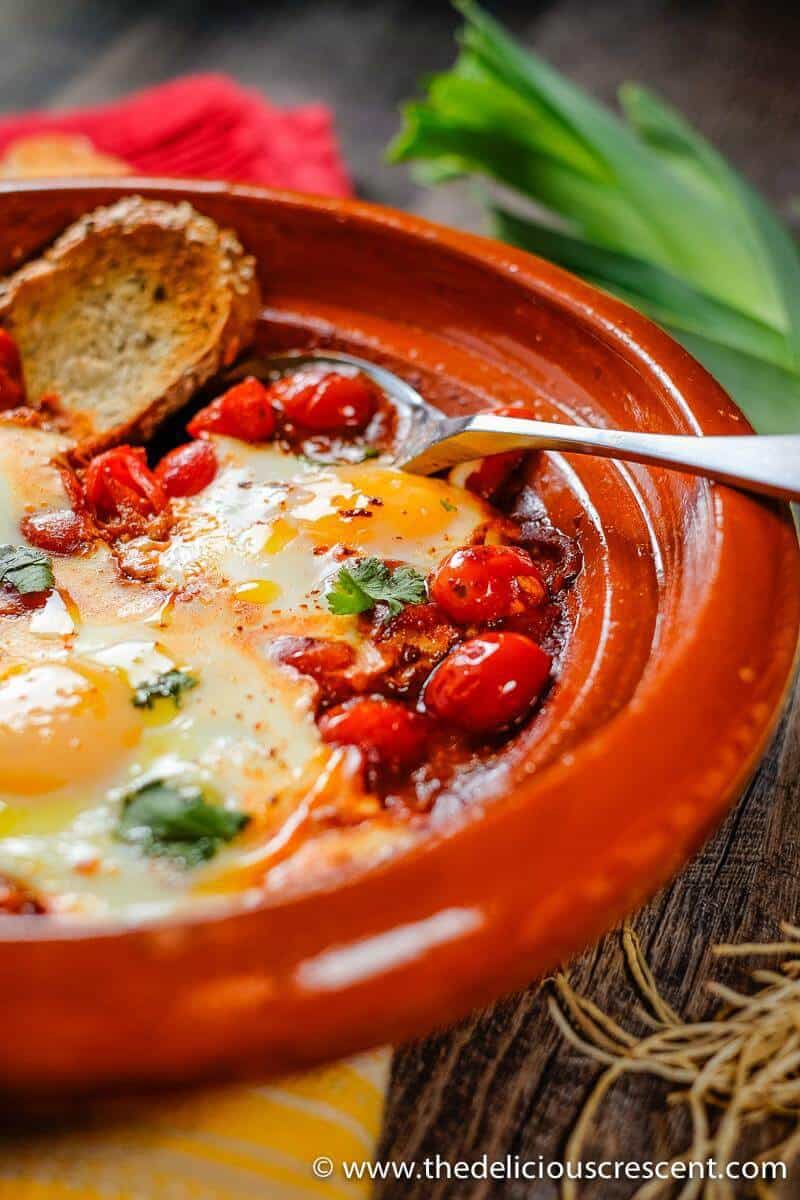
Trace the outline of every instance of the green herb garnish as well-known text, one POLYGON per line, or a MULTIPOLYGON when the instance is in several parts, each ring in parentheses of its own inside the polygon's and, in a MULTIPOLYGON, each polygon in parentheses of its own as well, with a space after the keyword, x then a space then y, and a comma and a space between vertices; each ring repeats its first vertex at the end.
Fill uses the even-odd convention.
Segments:
POLYGON ((761 433, 796 432, 800 427, 800 250, 787 229, 760 196, 678 112, 641 86, 625 83, 618 94, 625 120, 621 120, 512 38, 472 0, 455 4, 467 20, 460 36, 462 50, 453 69, 428 81, 425 98, 404 108, 404 127, 389 150, 392 161, 422 160, 424 177, 433 183, 459 176, 484 176, 518 195, 527 211, 524 215, 485 196, 497 236, 564 266, 629 302, 665 327, 722 382, 761 433), (530 215, 531 199, 539 213, 530 215))
POLYGON ((442 508, 447 512, 453 512, 457 511, 456 506, 452 504, 449 500, 445 498, 441 498, 440 503, 442 508))
POLYGON ((127 795, 116 833, 120 840, 137 846, 148 856, 167 857, 188 868, 212 859, 222 843, 228 842, 246 826, 250 819, 248 815, 208 803, 201 790, 193 786, 179 787, 167 782, 157 780, 146 784, 127 795))
POLYGON ((388 605, 389 614, 395 616, 407 605, 421 603, 426 599, 427 591, 424 578, 412 567, 398 567, 391 569, 379 559, 370 557, 340 568, 331 588, 326 595, 330 611, 337 615, 355 614, 365 612, 373 608, 378 601, 388 605))
POLYGON ((24 595, 44 592, 52 589, 55 583, 52 562, 50 558, 40 550, 27 546, 17 546, 2 544, 0 548, 0 583, 6 583, 15 588, 17 592, 24 595))
POLYGON ((181 708, 182 693, 197 687, 198 681, 194 676, 176 669, 171 669, 136 687, 132 701, 135 707, 152 709, 156 700, 162 698, 167 699, 172 698, 176 708, 181 708))

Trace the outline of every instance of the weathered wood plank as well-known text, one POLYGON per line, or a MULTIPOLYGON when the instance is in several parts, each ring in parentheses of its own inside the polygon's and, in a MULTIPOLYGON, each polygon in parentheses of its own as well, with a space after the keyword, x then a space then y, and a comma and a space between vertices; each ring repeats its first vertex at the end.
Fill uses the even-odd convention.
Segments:
MULTIPOLYGON (((381 1154, 406 1161, 439 1154, 452 1161, 515 1154, 526 1160, 559 1158, 577 1111, 598 1071, 563 1041, 547 1015, 542 990, 534 987, 447 1032, 402 1049, 395 1057, 390 1104, 381 1154)), ((763 765, 722 829, 677 879, 637 916, 634 923, 666 997, 685 1015, 698 1017, 708 1008, 702 985, 707 978, 731 979, 741 975, 743 965, 712 960, 708 949, 713 942, 773 938, 779 918, 797 916, 800 896, 800 681, 763 765)), ((603 1111, 593 1149, 604 1157, 634 1159, 665 1157, 679 1149, 686 1127, 666 1117, 665 1085, 650 1079, 621 1082, 603 1111)), ((629 1012, 633 995, 620 950, 618 933, 613 933, 570 966, 574 986, 614 1013, 629 1012)), ((469 1183, 386 1184, 381 1200, 504 1197, 529 1200, 557 1196, 554 1185, 469 1183)), ((593 1194, 611 1200, 631 1195, 632 1185, 605 1183, 593 1194)))

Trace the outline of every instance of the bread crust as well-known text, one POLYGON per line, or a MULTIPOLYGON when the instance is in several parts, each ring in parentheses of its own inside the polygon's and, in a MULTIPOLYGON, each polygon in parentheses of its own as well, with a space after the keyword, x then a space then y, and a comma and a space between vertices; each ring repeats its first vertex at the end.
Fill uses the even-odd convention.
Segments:
POLYGON ((43 255, 0 283, 0 322, 17 341, 22 357, 30 405, 38 407, 55 392, 59 410, 69 418, 77 459, 85 459, 105 447, 122 442, 146 442, 169 415, 182 407, 200 386, 235 358, 251 341, 262 300, 253 257, 246 254, 234 233, 220 228, 185 202, 173 204, 133 195, 82 217, 67 229, 43 255))

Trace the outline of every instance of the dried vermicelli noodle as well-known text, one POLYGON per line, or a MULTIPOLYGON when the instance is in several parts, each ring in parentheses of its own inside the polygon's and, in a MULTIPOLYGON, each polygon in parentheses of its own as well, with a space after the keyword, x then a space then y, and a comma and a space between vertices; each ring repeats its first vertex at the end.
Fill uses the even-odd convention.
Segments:
MULTIPOLYGON (((780 1117, 789 1131, 755 1161, 790 1161, 800 1150, 800 927, 786 923, 780 925, 784 941, 713 947, 716 956, 758 957, 778 960, 773 966, 751 971, 752 991, 742 992, 714 981, 706 986, 721 1004, 707 1021, 685 1022, 661 996, 634 931, 626 925, 622 937, 626 961, 645 1009, 640 1015, 650 1031, 643 1036, 634 1035, 587 998, 576 993, 562 973, 553 978, 549 1007, 555 1022, 572 1045, 605 1067, 585 1103, 572 1130, 565 1152, 565 1161, 575 1172, 602 1100, 621 1076, 636 1073, 658 1077, 675 1086, 669 1102, 685 1106, 693 1126, 690 1144, 673 1162, 716 1159, 716 1176, 724 1175, 745 1130, 780 1117)), ((678 1200, 734 1200, 732 1181, 719 1178, 689 1178, 678 1193, 678 1200)), ((674 1179, 652 1179, 638 1189, 633 1200, 651 1200, 677 1185, 674 1179)), ((562 1200, 575 1200, 579 1187, 574 1177, 563 1182, 562 1200)), ((776 1193, 762 1180, 751 1193, 765 1200, 776 1193)))

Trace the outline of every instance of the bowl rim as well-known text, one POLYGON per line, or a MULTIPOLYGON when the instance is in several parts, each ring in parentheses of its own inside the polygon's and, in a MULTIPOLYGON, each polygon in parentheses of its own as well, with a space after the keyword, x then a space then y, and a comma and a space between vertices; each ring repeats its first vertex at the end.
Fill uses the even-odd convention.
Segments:
MULTIPOLYGON (((221 196, 234 203, 264 205, 272 211, 310 210, 333 221, 353 222, 426 242, 477 262, 552 304, 615 351, 701 430, 735 418, 742 433, 750 428, 723 389, 684 349, 637 311, 550 263, 492 239, 439 226, 422 218, 360 201, 325 198, 221 182, 129 176, 0 183, 0 197, 44 193, 86 199, 86 210, 130 194, 199 203, 221 196)), ((480 816, 429 831, 418 845, 327 885, 288 895, 264 895, 251 905, 231 904, 213 910, 128 922, 117 920, 86 924, 17 916, 6 930, 0 922, 0 962, 11 950, 115 942, 142 945, 168 931, 198 932, 239 925, 242 937, 261 919, 303 921, 313 908, 335 899, 365 910, 386 884, 393 893, 394 916, 385 908, 384 935, 400 927, 420 930, 415 951, 406 947, 368 977, 371 985, 420 959, 446 964, 446 952, 478 932, 455 898, 449 906, 433 895, 409 895, 402 890, 425 878, 443 894, 447 892, 445 864, 461 855, 460 880, 480 858, 480 840, 485 837, 493 852, 521 828, 521 810, 546 786, 562 793, 575 766, 555 761, 515 794, 513 802, 482 810, 480 816), (450 925, 423 931, 426 910, 429 920, 451 913, 450 925)), ((677 864, 709 833, 754 770, 776 723, 792 679, 800 628, 797 598, 790 601, 783 660, 758 716, 753 717, 734 759, 704 800, 689 813, 661 813, 659 832, 671 831, 680 843, 677 864)), ((611 885, 615 895, 591 897, 590 879, 579 898, 584 914, 559 944, 573 950, 600 926, 591 904, 602 913, 602 927, 653 892, 677 868, 673 857, 665 867, 663 836, 661 850, 650 855, 651 878, 645 880, 643 860, 625 865, 616 858, 611 885)), ((771 552, 798 563, 797 542, 785 543, 786 510, 719 485, 711 485, 716 519, 729 561, 745 524, 751 547, 757 535, 771 552)), ((531 918, 525 970, 513 978, 525 981, 552 958, 552 939, 543 931, 546 914, 531 918)), ((510 884, 502 913, 487 900, 480 910, 481 939, 494 923, 497 935, 505 928, 514 887, 510 884)), ((317 957, 321 960, 332 946, 344 951, 375 939, 368 922, 360 935, 349 932, 347 942, 320 939, 317 957)), ((703 616, 705 629, 728 597, 717 587, 703 616)), ((307 981, 297 986, 306 996, 324 997, 332 991, 307 974, 307 981)), ((354 960, 352 978, 344 974, 336 995, 360 984, 354 960)), ((616 719, 616 752, 626 742, 618 727, 625 708, 616 719)), ((474 998, 489 997, 482 984, 477 984, 474 998)), ((335 931, 335 911, 326 926, 335 931)), ((574 756, 588 750, 581 742, 574 756)), ((549 919, 557 921, 557 904, 549 919)), ((644 827, 633 830, 640 840, 644 827)))
MULTIPOLYGON (((598 327, 614 346, 651 373, 656 373, 684 415, 697 423, 694 407, 687 403, 687 378, 679 387, 675 376, 687 369, 691 372, 690 393, 714 389, 718 399, 737 413, 744 432, 753 432, 750 423, 725 390, 681 345, 631 306, 544 259, 483 235, 463 232, 387 206, 359 200, 343 199, 217 180, 132 175, 52 178, 26 181, 0 181, 0 196, 25 192, 84 192, 95 188, 119 193, 119 198, 141 190, 143 194, 195 192, 200 196, 223 196, 260 200, 288 208, 309 208, 318 212, 350 215, 369 224, 394 229, 471 254, 522 284, 532 284, 560 307, 598 327), (664 372, 658 356, 667 354, 680 365, 664 372)), ((0 922, 0 947, 8 942, 33 940, 83 940, 88 936, 114 937, 142 930, 229 920, 232 913, 220 905, 220 910, 141 919, 133 925, 117 918, 84 925, 77 921, 57 925, 40 916, 15 916, 14 927, 24 930, 25 938, 8 936, 0 922)), ((295 897, 268 896, 253 906, 254 910, 278 908, 293 901, 295 897)), ((432 833, 411 853, 419 853, 432 841, 447 840, 456 832, 457 826, 432 833)), ((776 724, 792 682, 790 671, 767 738, 776 724)), ((391 862, 365 868, 363 874, 391 870, 391 862)), ((799 625, 792 672, 800 661, 800 629, 799 625)), ((800 547, 800 525, 795 525, 800 547)), ((711 485, 721 491, 724 485, 711 485)))

